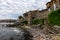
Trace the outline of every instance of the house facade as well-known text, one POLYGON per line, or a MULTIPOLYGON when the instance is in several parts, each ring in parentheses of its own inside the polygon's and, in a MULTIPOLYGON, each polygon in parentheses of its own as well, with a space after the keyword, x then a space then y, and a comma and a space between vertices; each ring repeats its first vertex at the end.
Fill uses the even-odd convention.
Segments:
POLYGON ((60 0, 52 0, 46 4, 48 10, 51 11, 55 10, 60 8, 60 0))
POLYGON ((48 9, 39 10, 35 10, 27 12, 23 14, 24 18, 24 20, 28 21, 28 25, 30 25, 32 21, 32 20, 39 19, 48 18, 48 14, 49 12, 57 9, 60 8, 60 0, 52 0, 46 4, 47 8, 48 9))
POLYGON ((41 10, 35 10, 27 12, 23 14, 24 18, 24 20, 28 21, 28 25, 30 25, 32 22, 32 20, 39 19, 47 18, 48 14, 47 15, 48 11, 47 9, 43 10, 39 11, 41 10))

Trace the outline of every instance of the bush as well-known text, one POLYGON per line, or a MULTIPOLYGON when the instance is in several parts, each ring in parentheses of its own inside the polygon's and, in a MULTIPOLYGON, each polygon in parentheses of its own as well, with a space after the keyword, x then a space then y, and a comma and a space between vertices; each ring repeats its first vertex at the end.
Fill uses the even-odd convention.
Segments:
POLYGON ((23 21, 22 23, 27 25, 28 23, 28 21, 23 21))
POLYGON ((37 20, 33 20, 32 23, 33 24, 44 24, 44 19, 35 19, 37 20))
POLYGON ((55 11, 52 11, 48 16, 49 23, 53 25, 57 25, 60 26, 60 9, 59 9, 55 11))

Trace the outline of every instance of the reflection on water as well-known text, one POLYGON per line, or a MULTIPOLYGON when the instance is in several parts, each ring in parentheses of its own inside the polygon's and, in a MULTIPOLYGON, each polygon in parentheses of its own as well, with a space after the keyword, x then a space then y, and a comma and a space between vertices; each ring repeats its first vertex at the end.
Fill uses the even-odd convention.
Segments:
POLYGON ((25 32, 23 32, 17 28, 15 28, 9 27, 11 28, 7 27, 9 28, 3 27, 4 28, 0 27, 0 40, 24 40, 24 36, 23 33, 25 32))

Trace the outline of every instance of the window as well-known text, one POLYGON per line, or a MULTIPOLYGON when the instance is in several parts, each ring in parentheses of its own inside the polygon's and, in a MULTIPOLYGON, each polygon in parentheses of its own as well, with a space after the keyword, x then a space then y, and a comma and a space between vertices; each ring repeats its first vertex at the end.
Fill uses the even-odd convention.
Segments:
POLYGON ((32 19, 35 19, 35 17, 32 17, 32 19))

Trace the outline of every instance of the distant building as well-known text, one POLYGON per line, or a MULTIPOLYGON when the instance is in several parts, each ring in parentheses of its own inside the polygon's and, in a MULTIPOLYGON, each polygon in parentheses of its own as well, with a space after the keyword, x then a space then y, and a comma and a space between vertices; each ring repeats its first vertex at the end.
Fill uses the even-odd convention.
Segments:
POLYGON ((0 20, 0 27, 5 27, 9 25, 13 25, 17 20, 13 20, 8 19, 4 20, 0 20))

